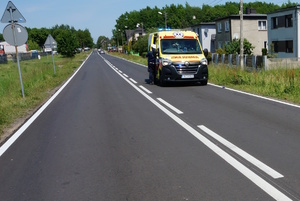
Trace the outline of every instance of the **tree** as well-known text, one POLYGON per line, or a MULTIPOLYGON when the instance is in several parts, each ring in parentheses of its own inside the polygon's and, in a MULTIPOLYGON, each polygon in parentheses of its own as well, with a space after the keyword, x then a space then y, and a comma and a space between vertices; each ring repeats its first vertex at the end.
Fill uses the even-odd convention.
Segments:
POLYGON ((99 48, 106 49, 107 48, 107 44, 109 41, 109 39, 107 37, 103 36, 99 36, 97 41, 96 46, 99 50, 99 48))
POLYGON ((28 46, 29 50, 39 50, 42 48, 37 44, 38 43, 32 40, 28 40, 27 44, 28 42, 28 46))
POLYGON ((48 36, 50 32, 49 29, 43 28, 37 29, 39 28, 32 28, 34 29, 27 28, 28 36, 28 40, 32 40, 30 41, 37 43, 40 48, 42 48, 43 47, 48 36))
POLYGON ((88 29, 83 30, 85 31, 78 29, 80 30, 74 32, 76 32, 77 39, 79 42, 80 47, 82 48, 89 47, 93 47, 94 45, 93 40, 90 33, 88 29))
MULTIPOLYGON (((226 45, 225 46, 225 50, 226 54, 240 54, 240 39, 234 39, 233 41, 226 45)), ((244 54, 249 55, 251 55, 253 52, 254 46, 252 46, 252 44, 246 39, 245 38, 243 42, 244 54)))
POLYGON ((58 45, 58 52, 67 57, 73 57, 75 54, 75 50, 79 45, 79 43, 75 34, 70 30, 60 30, 60 32, 57 36, 57 40, 56 38, 58 45))
POLYGON ((138 39, 134 44, 132 48, 134 51, 139 53, 139 55, 144 55, 142 54, 147 52, 147 45, 148 39, 147 41, 148 37, 146 36, 141 36, 139 37, 138 38, 138 39))

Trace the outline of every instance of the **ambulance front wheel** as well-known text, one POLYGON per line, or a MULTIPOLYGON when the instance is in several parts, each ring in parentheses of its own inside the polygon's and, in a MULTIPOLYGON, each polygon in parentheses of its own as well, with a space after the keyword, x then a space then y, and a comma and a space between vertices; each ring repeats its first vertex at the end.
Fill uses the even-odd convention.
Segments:
POLYGON ((159 71, 159 85, 162 87, 166 86, 166 81, 164 80, 164 76, 162 72, 163 71, 159 71))

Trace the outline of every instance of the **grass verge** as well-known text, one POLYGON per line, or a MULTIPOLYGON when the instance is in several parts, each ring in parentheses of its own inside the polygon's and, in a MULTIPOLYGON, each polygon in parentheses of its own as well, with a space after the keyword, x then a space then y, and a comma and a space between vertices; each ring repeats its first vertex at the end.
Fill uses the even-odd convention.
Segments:
POLYGON ((0 64, 0 139, 6 129, 19 118, 26 117, 29 111, 37 107, 52 95, 53 91, 72 75, 74 71, 78 68, 88 55, 87 53, 81 53, 72 58, 66 58, 59 55, 54 55, 56 73, 55 75, 51 56, 47 57, 43 57, 39 60, 20 61, 20 65, 24 89, 25 98, 22 97, 20 80, 18 70, 18 66, 16 62, 9 61, 8 64, 0 64))

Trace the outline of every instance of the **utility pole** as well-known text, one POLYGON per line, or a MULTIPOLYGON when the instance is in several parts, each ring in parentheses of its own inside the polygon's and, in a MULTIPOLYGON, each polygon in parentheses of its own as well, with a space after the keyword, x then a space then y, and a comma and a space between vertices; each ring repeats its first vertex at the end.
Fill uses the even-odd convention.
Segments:
POLYGON ((240 13, 239 11, 240 17, 240 65, 242 70, 244 70, 244 56, 243 41, 244 40, 243 37, 243 0, 240 0, 240 13))
MULTIPOLYGON (((167 12, 165 10, 164 14, 165 18, 165 29, 167 29, 167 12)), ((163 13, 159 11, 158 14, 162 15, 163 13)))
POLYGON ((165 10, 165 29, 167 29, 167 12, 165 10))

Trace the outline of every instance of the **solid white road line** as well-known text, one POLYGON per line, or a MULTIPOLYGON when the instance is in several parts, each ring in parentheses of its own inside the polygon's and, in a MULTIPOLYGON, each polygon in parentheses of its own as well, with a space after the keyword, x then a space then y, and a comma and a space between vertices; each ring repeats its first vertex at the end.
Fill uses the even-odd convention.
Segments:
POLYGON ((281 201, 291 201, 291 199, 274 187, 269 183, 256 174, 251 170, 220 148, 212 142, 202 135, 196 130, 190 126, 185 122, 156 101, 148 95, 138 87, 113 68, 111 66, 107 60, 103 60, 117 73, 128 83, 142 95, 156 106, 166 114, 177 123, 185 129, 199 140, 205 145, 218 155, 233 167, 241 173, 251 181, 276 200, 281 201))
POLYGON ((202 125, 199 126, 199 128, 212 137, 217 140, 224 145, 254 165, 269 175, 275 179, 281 178, 284 177, 284 176, 268 166, 260 161, 241 149, 225 139, 211 130, 206 127, 202 125))
POLYGON ((233 89, 222 86, 217 85, 209 83, 209 85, 220 88, 224 88, 223 89, 235 92, 243 94, 254 97, 270 101, 286 105, 298 108, 300 108, 300 105, 293 104, 277 100, 270 98, 265 97, 254 94, 249 93, 233 89))
POLYGON ((178 109, 164 100, 161 98, 157 98, 157 100, 158 100, 165 105, 171 109, 178 114, 183 114, 183 112, 178 109))

